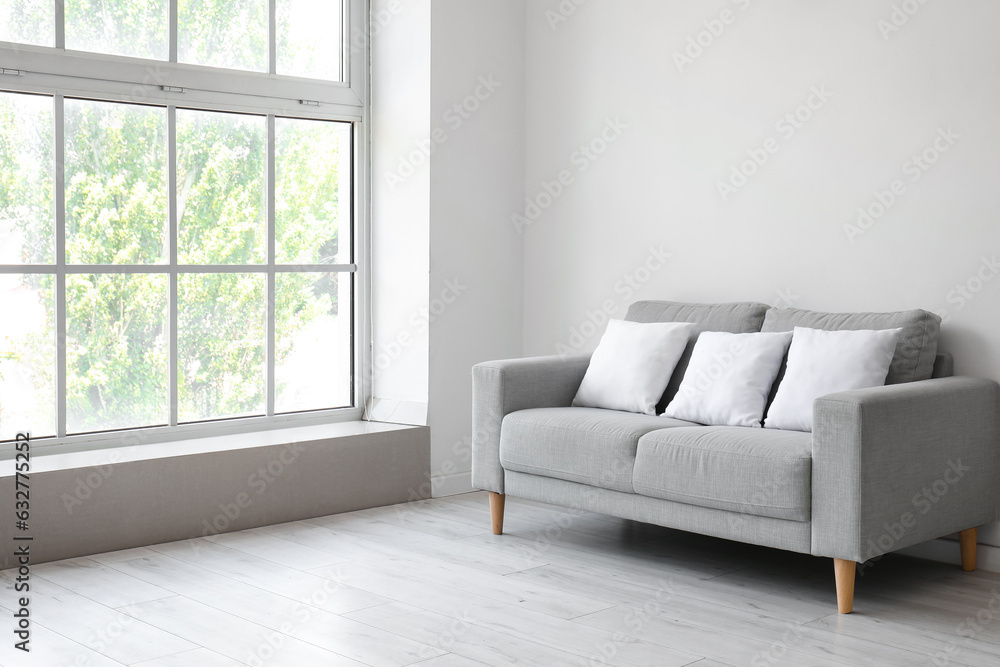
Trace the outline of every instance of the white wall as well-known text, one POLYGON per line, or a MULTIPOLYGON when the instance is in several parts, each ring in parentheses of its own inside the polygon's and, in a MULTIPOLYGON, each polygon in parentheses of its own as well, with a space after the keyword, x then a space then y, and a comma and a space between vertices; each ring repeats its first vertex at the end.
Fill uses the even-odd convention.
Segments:
POLYGON ((522 348, 523 239, 506 221, 523 196, 525 137, 524 90, 524 0, 374 0, 373 5, 373 148, 372 152, 374 389, 373 419, 431 425, 430 477, 424 489, 413 489, 414 499, 430 488, 436 496, 471 490, 471 367, 479 361, 520 356, 522 348))
POLYGON ((421 317, 427 311, 429 299, 430 217, 429 170, 426 163, 407 170, 405 164, 416 147, 415 140, 428 135, 430 123, 431 0, 372 0, 372 26, 370 36, 352 36, 352 44, 363 46, 369 37, 371 42, 372 78, 371 93, 372 155, 372 270, 373 394, 380 405, 375 406, 371 415, 377 420, 425 424, 428 395, 428 328, 421 317))
MULTIPOLYGON (((552 0, 528 3, 526 193, 534 199, 564 169, 569 183, 525 230, 524 352, 528 355, 594 347, 603 329, 602 309, 621 317, 629 302, 642 298, 708 302, 750 300, 828 311, 928 309, 947 315, 941 346, 955 354, 958 373, 1000 379, 1000 284, 992 258, 1000 254, 997 213, 1000 209, 1000 87, 998 83, 1000 4, 992 0, 956 0, 921 4, 914 0, 758 1, 552 0), (778 150, 725 202, 716 185, 770 137, 778 150), (905 189, 884 215, 851 241, 844 229, 897 178, 905 189), (940 129, 959 135, 926 171, 912 172, 911 156, 933 146, 940 129), (609 118, 627 125, 593 162, 577 150, 599 136, 609 118), (826 102, 814 97, 799 129, 775 124, 807 102, 817 86, 832 93, 826 102), (679 70, 674 57, 706 28, 705 21, 721 35, 702 34, 706 47, 679 70), (917 11, 896 15, 899 28, 891 23, 894 3, 917 11), (661 248, 673 256, 661 263, 650 250, 661 248), (729 24, 712 23, 724 10, 729 24)), ((1000 546, 1000 530, 982 532, 983 539, 1000 546)))
POLYGON ((470 490, 471 366, 483 360, 521 356, 523 254, 521 238, 506 221, 523 196, 525 138, 524 89, 524 45, 525 2, 509 0, 433 0, 431 76, 431 137, 436 146, 430 162, 431 259, 430 266, 430 379, 431 473, 435 496, 470 490))

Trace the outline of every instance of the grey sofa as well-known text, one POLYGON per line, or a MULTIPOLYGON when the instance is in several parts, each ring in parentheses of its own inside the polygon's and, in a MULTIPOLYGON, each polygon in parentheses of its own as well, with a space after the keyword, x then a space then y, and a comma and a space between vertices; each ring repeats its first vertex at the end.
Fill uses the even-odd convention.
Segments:
MULTIPOLYGON (((885 386, 828 395, 814 401, 813 433, 742 427, 706 426, 655 416, 570 406, 588 366, 589 355, 541 357, 480 363, 473 368, 473 486, 489 491, 494 533, 502 533, 504 494, 760 545, 833 558, 839 611, 852 611, 855 566, 891 551, 958 532, 964 569, 975 569, 976 527, 996 520, 1000 503, 1000 385, 984 378, 952 377, 951 356, 936 352, 940 318, 927 312, 828 314, 749 303, 706 305, 648 301, 632 304, 625 318, 631 321, 696 322, 700 331, 786 331, 798 326, 825 329, 879 329, 903 327, 885 386)), ((693 346, 693 340, 671 379, 657 413, 677 391, 693 346)))

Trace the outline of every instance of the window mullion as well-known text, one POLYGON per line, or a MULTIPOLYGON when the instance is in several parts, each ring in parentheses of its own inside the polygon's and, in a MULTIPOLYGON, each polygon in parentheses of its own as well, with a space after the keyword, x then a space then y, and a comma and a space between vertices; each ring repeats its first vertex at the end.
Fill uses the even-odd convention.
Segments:
POLYGON ((168 47, 168 60, 173 63, 178 62, 178 0, 170 0, 169 12, 168 47))
POLYGON ((65 49, 65 0, 55 0, 54 10, 55 36, 55 47, 61 49, 65 49))
MULTIPOLYGON (((169 425, 175 427, 178 423, 178 285, 177 234, 178 230, 177 207, 177 158, 176 135, 176 107, 170 105, 167 110, 168 120, 168 236, 169 258, 168 316, 169 320, 168 387, 169 425)), ((172 3, 176 9, 176 0, 172 0, 172 3)))
MULTIPOLYGON (((276 391, 275 374, 276 314, 276 270, 275 187, 275 144, 275 115, 268 115, 267 123, 266 210, 267 242, 267 264, 268 268, 267 279, 266 328, 266 416, 275 415, 275 395, 276 391)), ((270 0, 273 9, 274 0, 270 0)))
POLYGON ((60 94, 53 97, 54 107, 55 183, 55 244, 56 280, 55 293, 56 315, 56 432, 58 437, 63 437, 67 434, 66 403, 67 372, 66 347, 66 284, 65 237, 65 122, 64 99, 60 94))
POLYGON ((269 52, 269 57, 268 72, 271 74, 276 74, 276 63, 277 57, 276 50, 277 46, 276 9, 276 0, 268 0, 269 10, 268 8, 269 52))

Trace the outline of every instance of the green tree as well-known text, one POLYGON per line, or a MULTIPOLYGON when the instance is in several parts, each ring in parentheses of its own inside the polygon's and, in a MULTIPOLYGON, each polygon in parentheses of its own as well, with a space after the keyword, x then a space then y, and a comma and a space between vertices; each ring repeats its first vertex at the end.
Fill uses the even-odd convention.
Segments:
MULTIPOLYGON (((66 261, 78 264, 157 264, 167 260, 167 123, 164 109, 119 104, 66 100, 66 261)), ((67 278, 67 416, 71 432, 164 423, 167 417, 168 322, 167 307, 168 278, 163 275, 82 273, 67 278)), ((264 224, 266 135, 262 118, 177 110, 178 164, 176 204, 179 215, 178 250, 182 263, 259 263, 265 260, 264 224)), ((182 274, 178 280, 178 360, 179 406, 182 421, 262 412, 264 396, 265 322, 266 288, 263 274, 182 274)), ((340 220, 340 171, 350 134, 343 123, 279 120, 276 196, 278 262, 318 263, 338 261, 340 220)), ((51 198, 53 159, 51 97, 46 112, 35 111, 33 124, 39 137, 33 150, 25 150, 24 123, 14 122, 14 103, 25 96, 0 93, 0 220, 22 239, 20 261, 49 262, 52 257, 54 211, 51 198)), ((282 274, 276 286, 277 365, 290 354, 295 333, 318 319, 338 314, 336 273, 282 274)), ((0 351, 30 365, 52 364, 53 339, 45 331, 0 351)), ((49 314, 55 313, 51 275, 24 275, 23 284, 39 291, 49 314)), ((51 392, 51 370, 38 376, 51 392)))

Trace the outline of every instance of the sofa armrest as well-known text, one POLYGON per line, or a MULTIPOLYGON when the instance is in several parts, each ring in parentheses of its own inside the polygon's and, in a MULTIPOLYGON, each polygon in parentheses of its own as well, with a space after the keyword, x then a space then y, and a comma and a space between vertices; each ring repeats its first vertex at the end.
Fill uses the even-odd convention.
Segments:
POLYGON ((955 376, 832 394, 814 401, 812 484, 812 554, 861 562, 901 548, 995 521, 1000 501, 1000 385, 989 380, 955 376))
POLYGON ((590 354, 579 355, 555 356, 484 362, 473 366, 473 395, 472 482, 474 487, 499 493, 504 493, 504 478, 499 453, 501 424, 505 415, 518 410, 543 407, 569 407, 589 366, 590 354))

